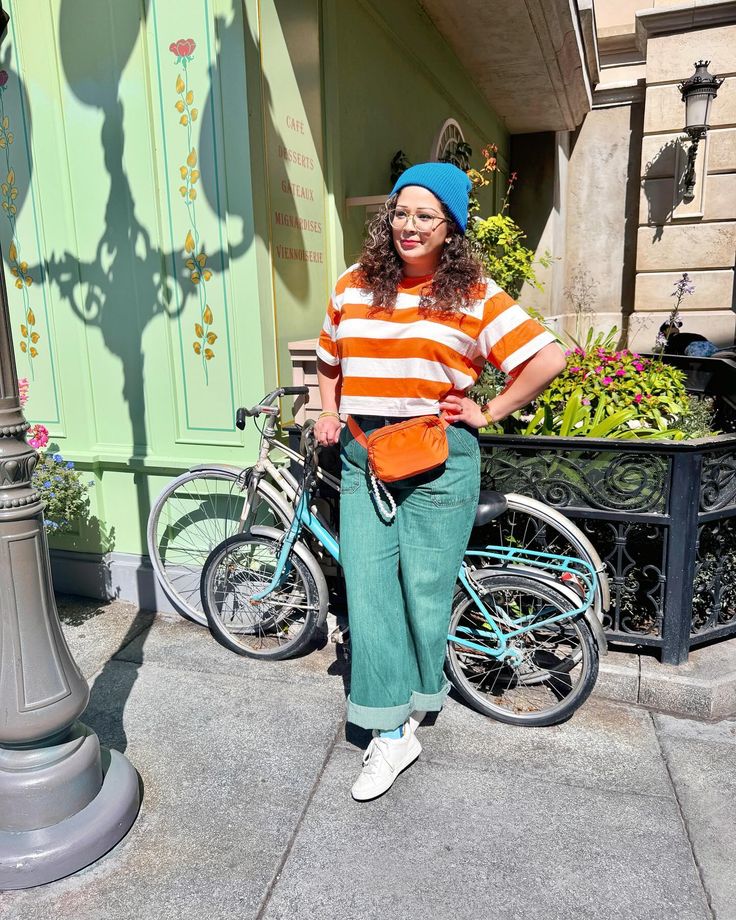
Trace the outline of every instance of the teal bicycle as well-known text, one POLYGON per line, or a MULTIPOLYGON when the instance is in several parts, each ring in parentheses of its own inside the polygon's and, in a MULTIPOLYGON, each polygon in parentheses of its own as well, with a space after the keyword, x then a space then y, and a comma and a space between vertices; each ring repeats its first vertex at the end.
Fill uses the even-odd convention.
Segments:
MULTIPOLYGON (((606 641, 594 604, 601 574, 583 558, 507 546, 486 546, 467 550, 459 572, 450 620, 445 672, 459 694, 474 708, 496 719, 510 723, 539 726, 555 724, 568 718, 588 697, 596 681, 600 656, 606 653, 606 641)), ((304 652, 327 619, 328 589, 322 569, 311 550, 317 544, 338 566, 340 559, 339 533, 325 521, 313 499, 318 482, 326 480, 318 465, 319 450, 309 425, 302 433, 302 476, 289 521, 280 527, 253 524, 245 531, 231 535, 214 547, 203 565, 201 579, 201 605, 213 636, 228 649, 251 658, 282 659, 304 652)), ((481 492, 474 525, 481 528, 506 509, 505 497, 498 492, 481 492)), ((246 415, 257 415, 262 406, 238 411, 238 425, 243 427, 246 415)))

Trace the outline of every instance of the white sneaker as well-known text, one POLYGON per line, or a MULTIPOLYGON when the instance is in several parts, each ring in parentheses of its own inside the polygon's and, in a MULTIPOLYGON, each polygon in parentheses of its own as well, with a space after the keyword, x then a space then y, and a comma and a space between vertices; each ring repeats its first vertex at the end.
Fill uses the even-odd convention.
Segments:
POLYGON ((370 743, 363 758, 363 768, 351 791, 353 798, 358 801, 368 801, 385 793, 393 784, 398 775, 415 761, 421 752, 422 748, 413 731, 409 729, 401 738, 395 739, 375 736, 370 743))
POLYGON ((414 710, 411 714, 408 721, 412 732, 415 732, 417 728, 422 722, 427 715, 427 711, 418 710, 414 710))

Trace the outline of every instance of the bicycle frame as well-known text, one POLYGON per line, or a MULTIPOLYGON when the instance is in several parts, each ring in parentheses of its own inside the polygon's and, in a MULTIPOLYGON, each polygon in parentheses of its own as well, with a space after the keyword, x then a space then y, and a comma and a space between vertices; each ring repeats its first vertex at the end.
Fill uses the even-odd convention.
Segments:
MULTIPOLYGON (((266 474, 278 485, 292 504, 298 493, 299 483, 286 465, 280 466, 271 461, 270 453, 272 448, 276 448, 288 458, 297 462, 303 464, 303 456, 278 440, 277 441, 276 415, 268 415, 262 434, 258 458, 252 469, 252 474, 248 483, 248 489, 240 518, 241 532, 249 517, 257 494, 258 483, 266 474)), ((326 471, 316 468, 315 473, 317 477, 339 493, 340 487, 339 481, 326 471)))
MULTIPOLYGON (((469 564, 463 559, 458 576, 459 582, 475 603, 486 621, 488 629, 474 630, 461 626, 459 632, 471 639, 448 634, 449 641, 500 659, 514 659, 517 664, 521 662, 522 654, 512 643, 515 638, 527 632, 584 614, 593 602, 596 574, 592 566, 582 559, 535 551, 493 546, 489 546, 481 550, 467 550, 464 557, 478 557, 508 564, 512 562, 536 565, 536 572, 569 573, 581 581, 585 588, 584 598, 576 608, 542 618, 526 616, 511 618, 505 611, 494 605, 496 617, 492 616, 479 594, 469 564), (473 642, 472 638, 490 637, 491 632, 498 645, 493 648, 473 642)), ((305 528, 319 541, 336 563, 340 564, 340 550, 337 536, 317 519, 309 507, 309 492, 306 488, 300 495, 290 527, 283 537, 275 571, 269 584, 261 591, 252 596, 251 603, 258 603, 279 586, 288 572, 288 560, 301 530, 305 528)), ((535 568, 524 572, 534 578, 535 568)))

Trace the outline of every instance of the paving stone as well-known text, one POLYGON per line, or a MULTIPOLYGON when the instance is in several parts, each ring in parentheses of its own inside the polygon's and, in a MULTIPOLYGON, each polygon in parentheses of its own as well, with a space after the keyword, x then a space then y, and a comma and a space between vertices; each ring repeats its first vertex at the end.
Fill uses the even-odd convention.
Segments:
POLYGON ((192 672, 226 674, 235 677, 251 676, 260 680, 313 680, 322 678, 327 674, 339 676, 346 674, 347 669, 335 646, 327 640, 324 631, 315 638, 315 643, 309 652, 296 658, 283 661, 257 660, 238 655, 222 646, 212 637, 207 628, 190 622, 178 615, 157 615, 148 633, 139 635, 117 655, 117 659, 140 664, 143 660, 168 668, 187 670, 192 672))
POLYGON ((664 752, 682 809, 691 841, 714 915, 719 920, 736 920, 736 872, 733 855, 736 850, 736 721, 725 721, 711 725, 664 716, 655 716, 656 722, 664 752))
POLYGON ((417 730, 428 758, 448 763, 462 762, 467 769, 496 774, 511 772, 529 779, 543 779, 583 787, 671 796, 671 787, 650 714, 643 710, 615 705, 591 698, 566 723, 548 728, 533 728, 509 726, 487 718, 461 703, 450 699, 434 725, 423 725, 417 730))
POLYGON ((706 920, 710 915, 674 798, 601 791, 523 777, 510 770, 503 775, 467 770, 466 765, 418 761, 382 799, 357 805, 348 794, 360 760, 354 751, 337 748, 307 812, 263 920, 338 920, 382 914, 407 920, 433 918, 515 920, 542 920, 579 918, 609 920, 706 920))
POLYGON ((297 687, 218 674, 207 677, 147 664, 140 671, 131 663, 113 662, 99 675, 85 719, 106 743, 122 749, 141 775, 145 793, 141 813, 129 836, 103 860, 67 880, 23 892, 7 892, 0 903, 0 916, 5 920, 187 920, 217 917, 253 917, 292 834, 343 715, 342 692, 331 692, 328 681, 318 687, 303 681, 297 687))
POLYGON ((118 651, 149 628, 155 618, 155 614, 139 610, 133 605, 121 601, 105 602, 67 595, 56 595, 56 603, 65 638, 75 661, 84 675, 89 679, 118 651))

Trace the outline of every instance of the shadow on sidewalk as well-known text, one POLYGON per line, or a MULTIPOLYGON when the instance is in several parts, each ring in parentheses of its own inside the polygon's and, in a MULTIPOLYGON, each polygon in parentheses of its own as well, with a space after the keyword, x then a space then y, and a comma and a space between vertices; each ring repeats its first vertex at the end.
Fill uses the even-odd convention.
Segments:
POLYGON ((143 665, 143 647, 156 613, 139 610, 130 624, 122 640, 94 679, 90 689, 90 700, 87 708, 81 717, 83 722, 95 731, 104 745, 124 753, 127 747, 127 737, 124 725, 124 714, 126 705, 136 683, 140 669, 143 665), (134 660, 121 660, 117 657, 129 644, 137 639, 141 654, 134 660))

